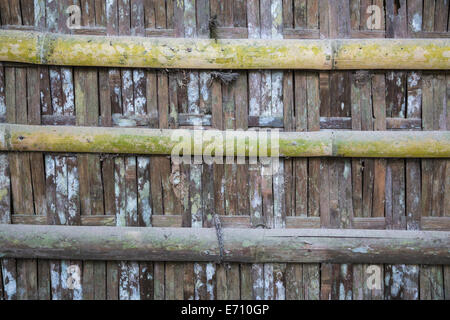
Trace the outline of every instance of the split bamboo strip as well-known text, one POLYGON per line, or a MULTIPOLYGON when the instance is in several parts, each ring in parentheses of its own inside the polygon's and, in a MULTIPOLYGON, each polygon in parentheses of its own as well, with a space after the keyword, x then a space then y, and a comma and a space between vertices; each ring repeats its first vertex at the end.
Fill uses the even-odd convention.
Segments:
POLYGON ((165 68, 204 69, 315 69, 319 70, 346 69, 450 69, 450 39, 363 39, 281 40, 235 39, 225 40, 169 38, 119 37, 87 35, 72 35, 10 30, 0 30, 0 61, 40 64, 82 66, 165 68))
MULTIPOLYGON (((268 263, 272 262, 327 263, 399 263, 444 264, 450 263, 450 232, 438 231, 360 230, 311 229, 223 229, 224 262, 268 263)), ((0 224, 0 256, 11 258, 29 258, 91 260, 173 261, 219 261, 219 246, 215 230, 210 228, 167 228, 56 226, 37 226, 0 224)))
POLYGON ((31 151, 54 152, 93 153, 141 154, 169 155, 176 154, 205 155, 224 154, 231 141, 230 154, 236 155, 245 145, 245 155, 260 155, 290 157, 368 157, 405 158, 450 158, 450 131, 407 131, 403 132, 383 131, 373 132, 351 131, 289 132, 271 132, 267 139, 253 131, 231 131, 172 129, 156 129, 65 126, 48 126, 0 124, 0 151, 31 151), (278 153, 271 149, 275 140, 279 143, 278 153))

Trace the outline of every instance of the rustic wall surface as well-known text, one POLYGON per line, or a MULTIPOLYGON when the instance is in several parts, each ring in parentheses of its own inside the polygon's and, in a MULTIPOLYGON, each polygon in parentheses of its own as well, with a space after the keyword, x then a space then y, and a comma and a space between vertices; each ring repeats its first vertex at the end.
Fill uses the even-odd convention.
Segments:
MULTIPOLYGON (((225 227, 310 228, 346 228, 428 230, 450 230, 450 160, 297 158, 283 160, 275 176, 263 175, 271 164, 212 164, 176 165, 166 156, 137 156, 82 154, 2 153, 0 157, 0 223, 136 226, 214 227, 212 212, 219 214, 225 227)), ((247 129, 251 127, 275 127, 287 131, 314 131, 330 129, 365 130, 450 130, 450 72, 446 71, 337 71, 325 72, 303 71, 239 71, 239 77, 231 84, 221 83, 210 71, 94 68, 31 66, 0 62, 0 121, 21 124, 37 124, 171 128, 201 126, 219 129, 247 129)), ((223 38, 280 39, 367 38, 449 38, 449 0, 353 0, 345 1, 303 0, 33 0, 0 0, 0 28, 80 34, 162 37, 210 38, 210 18, 217 16, 216 37, 223 38), (81 28, 71 29, 67 25, 67 8, 74 4, 81 8, 81 28), (380 9, 380 21, 367 25, 373 17, 370 5, 380 9)), ((234 264, 154 262, 53 261, 29 259, 2 259, 0 271, 0 299, 450 299, 450 266, 381 265, 381 289, 369 289, 366 285, 368 264, 234 264), (81 286, 68 287, 67 280, 79 267, 81 286)))

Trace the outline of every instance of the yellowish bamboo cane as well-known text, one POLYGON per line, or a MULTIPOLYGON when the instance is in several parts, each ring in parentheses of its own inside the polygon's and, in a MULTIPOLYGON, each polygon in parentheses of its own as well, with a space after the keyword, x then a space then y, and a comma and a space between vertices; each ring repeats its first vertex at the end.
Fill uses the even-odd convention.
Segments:
POLYGON ((169 38, 120 37, 85 35, 69 35, 9 30, 0 30, 0 61, 58 65, 120 67, 169 68, 200 69, 311 69, 322 70, 347 69, 450 69, 450 39, 365 39, 283 40, 231 39, 225 40, 169 38))
POLYGON ((354 131, 287 132, 272 132, 267 136, 250 131, 228 131, 206 130, 122 128, 63 126, 51 126, 0 124, 0 151, 30 151, 53 152, 98 153, 147 154, 169 155, 173 154, 206 155, 232 155, 286 157, 373 157, 400 158, 450 158, 450 131, 407 131, 403 132, 385 131, 370 132, 354 131))

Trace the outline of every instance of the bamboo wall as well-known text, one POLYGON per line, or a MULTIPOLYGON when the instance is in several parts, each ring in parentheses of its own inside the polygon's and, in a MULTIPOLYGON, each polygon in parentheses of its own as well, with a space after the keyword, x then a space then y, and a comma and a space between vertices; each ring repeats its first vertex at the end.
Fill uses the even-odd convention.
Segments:
MULTIPOLYGON (((269 168, 260 164, 200 164, 176 166, 165 156, 48 154, 24 153, 0 154, 0 223, 136 226, 213 227, 212 213, 219 213, 224 227, 311 228, 341 228, 450 230, 450 160, 297 158, 283 160, 280 170, 273 176, 262 174, 269 168)), ((33 66, 4 63, 0 66, 0 120, 8 123, 95 126, 122 126, 164 128, 201 126, 219 129, 278 128, 287 131, 313 131, 331 129, 364 130, 450 130, 450 72, 379 71, 239 71, 239 78, 229 86, 217 81, 209 71, 121 69, 33 66)), ((1 28, 82 34, 163 37, 210 38, 209 18, 217 14, 217 38, 308 39, 331 38, 449 38, 449 0, 361 0, 339 1, 307 0, 109 0, 105 2, 98 0, 0 0, 1 28), (367 5, 382 6, 382 30, 367 30, 367 5), (66 25, 66 8, 73 3, 81 6, 82 28, 70 30, 66 25)), ((367 264, 219 264, 211 263, 60 261, 13 259, 1 259, 0 299, 404 299, 450 299, 450 266, 382 265, 382 290, 367 290, 367 264), (81 287, 74 290, 66 286, 69 265, 78 265, 81 271, 81 287)))

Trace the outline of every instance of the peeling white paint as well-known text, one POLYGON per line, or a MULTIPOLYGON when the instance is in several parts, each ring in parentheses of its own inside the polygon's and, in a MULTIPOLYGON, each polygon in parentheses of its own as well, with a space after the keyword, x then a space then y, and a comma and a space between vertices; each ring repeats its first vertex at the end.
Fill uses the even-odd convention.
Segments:
POLYGON ((64 101, 63 110, 64 114, 68 115, 72 115, 73 114, 75 109, 74 100, 74 90, 73 85, 72 70, 69 68, 61 68, 62 81, 62 85, 63 93, 65 98, 64 101))
POLYGON ((201 72, 199 73, 200 83, 200 93, 203 100, 204 101, 208 101, 209 99, 209 87, 208 85, 211 79, 210 73, 205 72, 201 72))
POLYGON ((262 265, 258 264, 253 264, 252 266, 253 280, 254 278, 253 285, 253 291, 255 295, 255 300, 263 300, 264 297, 258 294, 264 292, 264 284, 263 280, 264 278, 262 265))
MULTIPOLYGON (((12 299, 16 296, 17 292, 17 285, 16 280, 13 274, 8 270, 4 267, 4 264, 2 264, 3 284, 4 291, 4 295, 7 300, 11 300, 12 299)), ((6 262, 6 259, 3 261, 6 262)))
POLYGON ((50 277, 51 285, 52 291, 51 289, 52 294, 51 296, 52 300, 60 300, 62 299, 61 292, 60 287, 61 289, 61 285, 60 268, 60 264, 58 263, 50 263, 50 277))
POLYGON ((195 279, 194 292, 194 299, 196 300, 200 300, 200 291, 205 284, 202 281, 202 277, 203 269, 201 264, 197 263, 195 263, 194 266, 194 275, 195 279))
POLYGON ((212 263, 207 263, 206 268, 206 287, 208 295, 211 300, 213 300, 215 299, 214 294, 214 285, 213 280, 215 275, 216 269, 214 264, 212 263))
POLYGON ((413 16, 411 25, 414 32, 418 32, 422 30, 422 15, 418 13, 415 13, 413 16))
POLYGON ((191 38, 196 36, 196 19, 195 4, 195 0, 184 0, 184 27, 185 37, 187 38, 191 38))
POLYGON ((63 115, 63 109, 61 103, 58 96, 55 94, 57 91, 56 89, 61 81, 61 79, 59 71, 51 67, 49 73, 50 77, 50 81, 52 93, 51 97, 53 109, 53 114, 58 115, 63 115))
POLYGON ((355 253, 368 253, 368 248, 366 247, 358 247, 351 250, 351 251, 355 253))
POLYGON ((133 70, 133 79, 135 87, 134 88, 135 90, 134 95, 134 106, 136 114, 144 115, 146 107, 147 101, 144 90, 145 90, 145 72, 142 70, 137 69, 133 70))
POLYGON ((278 300, 285 300, 285 289, 283 281, 283 275, 281 272, 277 272, 275 281, 274 285, 276 289, 276 295, 275 299, 278 300))
POLYGON ((139 274, 139 265, 137 262, 133 262, 121 261, 119 264, 119 300, 140 300, 139 274))
MULTIPOLYGON (((138 204, 142 216, 142 220, 144 223, 144 225, 150 227, 151 225, 152 209, 150 201, 151 193, 151 188, 149 179, 144 181, 144 176, 138 176, 138 185, 140 189, 138 189, 138 199, 139 203, 138 204)), ((143 170, 147 170, 150 160, 148 157, 138 157, 137 160, 138 167, 141 171, 143 170)))
POLYGON ((132 91, 133 87, 132 73, 131 70, 127 69, 126 70, 122 70, 122 84, 123 92, 128 92, 131 94, 125 95, 124 93, 123 98, 123 113, 126 115, 130 115, 134 114, 133 97, 132 91))
MULTIPOLYGON (((67 167, 66 162, 64 157, 60 156, 55 156, 55 168, 60 168, 60 170, 55 169, 55 174, 56 196, 56 203, 66 203, 68 195, 68 184, 67 167)), ((63 225, 67 224, 67 219, 66 214, 68 213, 60 208, 57 212, 59 219, 60 223, 63 225)))
POLYGON ((188 113, 197 114, 201 113, 200 112, 199 107, 199 82, 198 75, 193 72, 189 73, 189 82, 187 87, 188 103, 188 113))
MULTIPOLYGON (((78 207, 79 209, 79 187, 78 166, 71 166, 67 172, 67 181, 68 189, 67 187, 68 201, 68 216, 73 220, 79 212, 78 207)), ((75 164, 76 159, 73 159, 75 164)))
POLYGON ((272 264, 266 263, 268 264, 264 264, 264 299, 267 300, 273 300, 274 298, 274 289, 273 284, 274 286, 273 271, 273 264, 272 264))

